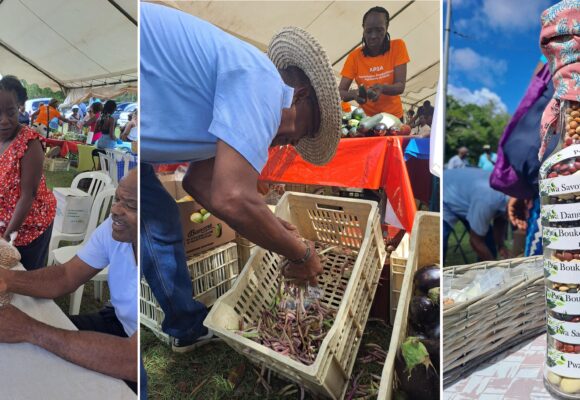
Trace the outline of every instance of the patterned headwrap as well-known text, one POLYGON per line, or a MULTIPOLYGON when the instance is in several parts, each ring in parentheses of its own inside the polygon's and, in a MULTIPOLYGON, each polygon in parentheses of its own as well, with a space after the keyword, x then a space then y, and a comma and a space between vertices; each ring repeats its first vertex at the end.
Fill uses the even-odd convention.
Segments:
POLYGON ((541 138, 541 145, 538 158, 542 159, 551 136, 555 131, 556 124, 559 118, 561 100, 570 100, 580 102, 580 0, 563 0, 543 12, 541 18, 542 28, 540 36, 540 45, 543 53, 548 60, 550 70, 555 91, 554 95, 544 111, 541 122, 540 134, 541 138))

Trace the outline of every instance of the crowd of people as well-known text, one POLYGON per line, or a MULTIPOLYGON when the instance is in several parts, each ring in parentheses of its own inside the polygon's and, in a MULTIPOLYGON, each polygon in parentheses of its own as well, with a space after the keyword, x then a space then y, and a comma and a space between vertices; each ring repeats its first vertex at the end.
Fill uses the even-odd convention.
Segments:
POLYGON ((130 120, 118 137, 115 132, 117 121, 112 116, 117 108, 117 103, 113 100, 108 100, 104 103, 99 99, 91 99, 88 106, 84 103, 76 104, 71 107, 71 114, 67 119, 59 110, 59 100, 54 98, 45 105, 42 101, 36 110, 31 113, 26 112, 24 104, 20 106, 18 112, 18 120, 20 124, 31 127, 43 137, 50 137, 52 133, 57 131, 63 123, 66 123, 68 132, 79 134, 86 133, 88 137, 87 143, 93 144, 99 149, 107 149, 114 148, 119 140, 130 142, 137 141, 137 109, 130 114, 130 120))

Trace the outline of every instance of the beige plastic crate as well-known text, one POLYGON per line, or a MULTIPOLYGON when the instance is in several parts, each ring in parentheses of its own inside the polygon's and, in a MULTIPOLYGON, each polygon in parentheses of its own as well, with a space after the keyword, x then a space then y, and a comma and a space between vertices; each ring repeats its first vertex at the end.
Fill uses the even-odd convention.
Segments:
POLYGON ((416 271, 421 267, 440 263, 440 214, 431 212, 417 212, 414 222, 410 240, 410 250, 398 305, 398 310, 393 328, 389 349, 381 377, 381 383, 377 400, 391 400, 394 392, 394 366, 397 350, 407 336, 407 325, 410 301, 413 295, 413 277, 416 271))
POLYGON ((55 172, 69 171, 70 163, 68 159, 60 158, 45 158, 43 163, 44 171, 55 172))
MULTIPOLYGON (((208 307, 214 304, 216 300, 232 287, 239 273, 238 255, 236 243, 232 242, 209 251, 187 260, 187 265, 192 278, 193 294, 194 299, 203 303, 208 307)), ((155 298, 149 286, 145 280, 141 278, 140 312, 141 316, 141 323, 149 328, 164 342, 169 343, 169 337, 160 329, 164 318, 164 313, 155 298)))
POLYGON ((395 250, 391 253, 390 258, 390 303, 389 301, 390 309, 390 322, 392 326, 394 323, 396 313, 402 285, 406 266, 409 255, 409 236, 406 232, 401 241, 395 250))
POLYGON ((247 239, 241 236, 237 235, 236 234, 237 251, 238 249, 239 261, 240 269, 244 269, 243 268, 249 259, 253 250, 257 246, 251 242, 247 239))
POLYGON ((338 312, 335 321, 322 343, 314 363, 308 366, 280 354, 236 333, 241 321, 252 323, 258 319, 261 312, 268 307, 276 293, 279 256, 258 247, 246 265, 233 288, 215 303, 204 323, 229 345, 254 363, 267 368, 301 385, 318 396, 340 399, 344 396, 386 256, 380 227, 379 214, 375 202, 286 192, 276 207, 276 215, 294 224, 304 238, 354 249, 359 252, 350 278, 343 278, 340 269, 340 256, 332 257, 329 252, 324 274, 318 282, 323 293, 321 301, 338 312))

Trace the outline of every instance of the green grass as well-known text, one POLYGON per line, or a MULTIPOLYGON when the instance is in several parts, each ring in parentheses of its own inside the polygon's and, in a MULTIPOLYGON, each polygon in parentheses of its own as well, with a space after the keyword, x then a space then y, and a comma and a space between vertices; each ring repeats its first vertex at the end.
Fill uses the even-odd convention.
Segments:
MULTIPOLYGON (((469 233, 466 233, 461 241, 460 246, 464 253, 467 261, 464 260, 458 248, 456 249, 457 245, 457 241, 453 234, 449 237, 446 260, 443 265, 448 266, 463 265, 475 263, 478 261, 477 255, 469 242, 469 233)), ((461 222, 457 222, 454 228, 458 238, 460 238, 465 230, 464 226, 461 222)), ((507 248, 511 250, 513 243, 513 239, 511 229, 508 229, 508 238, 505 243, 507 248)))
POLYGON ((46 178, 47 186, 50 190, 56 187, 70 187, 72 181, 77 174, 76 169, 72 168, 68 171, 56 172, 43 171, 46 178))
MULTIPOLYGON (((262 400, 293 399, 300 398, 300 387, 284 379, 272 376, 269 385, 269 392, 258 380, 259 371, 244 357, 240 355, 223 342, 211 343, 190 353, 184 354, 173 353, 169 347, 161 342, 147 328, 141 327, 141 352, 148 375, 148 393, 150 399, 167 400, 171 399, 212 400, 226 399, 237 400, 262 400)), ((359 357, 367 354, 366 343, 374 343, 379 345, 386 351, 390 342, 391 328, 380 321, 374 320, 368 323, 363 337, 363 341, 359 351, 359 357)), ((366 383, 371 373, 380 376, 382 371, 382 364, 376 362, 364 364, 357 360, 352 376, 362 375, 358 383, 366 383)), ((315 399, 310 394, 306 393, 305 399, 315 399)))

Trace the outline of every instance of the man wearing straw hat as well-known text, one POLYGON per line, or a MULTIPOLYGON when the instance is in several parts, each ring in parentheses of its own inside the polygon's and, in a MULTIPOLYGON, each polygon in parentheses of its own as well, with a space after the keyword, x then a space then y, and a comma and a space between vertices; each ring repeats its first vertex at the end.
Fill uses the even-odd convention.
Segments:
POLYGON ((307 32, 297 28, 284 28, 271 40, 267 55, 252 46, 193 16, 159 5, 143 3, 141 7, 141 90, 141 231, 142 271, 166 315, 162 327, 173 339, 174 351, 188 351, 211 336, 201 323, 207 314, 205 306, 191 299, 192 288, 186 265, 178 214, 174 200, 163 188, 149 163, 191 162, 182 185, 197 201, 243 236, 262 247, 277 252, 291 261, 284 274, 290 277, 314 283, 322 268, 312 242, 301 239, 293 226, 274 217, 256 190, 258 177, 268 158, 268 148, 272 145, 293 145, 304 160, 317 165, 324 165, 334 156, 340 135, 341 114, 338 87, 329 61, 323 49, 307 32))

